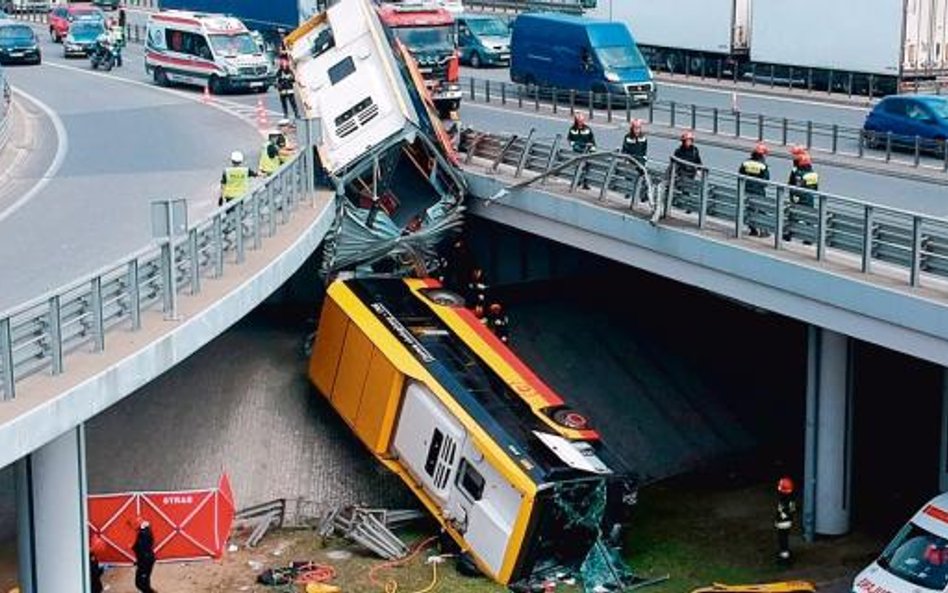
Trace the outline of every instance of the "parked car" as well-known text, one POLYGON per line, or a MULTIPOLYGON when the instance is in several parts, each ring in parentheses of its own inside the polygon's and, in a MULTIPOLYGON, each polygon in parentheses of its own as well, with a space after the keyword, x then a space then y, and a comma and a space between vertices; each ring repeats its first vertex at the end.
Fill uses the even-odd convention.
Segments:
POLYGON ((79 56, 87 56, 95 44, 98 37, 105 32, 104 24, 102 21, 94 19, 83 19, 73 23, 63 41, 64 57, 79 56))
POLYGON ((917 136, 921 151, 943 154, 945 149, 945 141, 948 136, 948 97, 932 95, 897 95, 886 97, 877 104, 867 116, 863 126, 863 136, 867 145, 871 148, 885 146, 891 134, 891 146, 897 148, 908 148, 914 150, 917 136))
POLYGON ((486 14, 464 14, 457 17, 458 37, 458 45, 461 61, 476 68, 487 65, 504 65, 509 64, 510 56, 510 44, 511 34, 508 22, 497 16, 486 14))
POLYGON ((56 42, 61 42, 66 36, 72 23, 78 20, 83 19, 99 20, 104 22, 105 18, 104 12, 99 8, 87 3, 77 3, 66 5, 59 5, 53 8, 49 14, 49 30, 51 38, 56 42))
POLYGON ((30 27, 24 24, 3 20, 0 24, 0 63, 5 64, 19 62, 37 64, 41 63, 41 52, 36 35, 30 27))
POLYGON ((105 10, 116 10, 119 5, 119 0, 92 0, 92 4, 105 10))

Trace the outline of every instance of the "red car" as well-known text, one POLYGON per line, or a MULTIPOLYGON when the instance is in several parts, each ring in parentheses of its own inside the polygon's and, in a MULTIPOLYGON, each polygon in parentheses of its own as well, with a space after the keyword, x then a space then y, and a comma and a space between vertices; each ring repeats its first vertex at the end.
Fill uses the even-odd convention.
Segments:
POLYGON ((53 41, 58 42, 62 42, 69 30, 70 24, 75 21, 81 19, 96 19, 104 21, 106 16, 102 10, 88 3, 75 3, 73 4, 63 5, 57 6, 50 10, 48 22, 50 35, 53 41))

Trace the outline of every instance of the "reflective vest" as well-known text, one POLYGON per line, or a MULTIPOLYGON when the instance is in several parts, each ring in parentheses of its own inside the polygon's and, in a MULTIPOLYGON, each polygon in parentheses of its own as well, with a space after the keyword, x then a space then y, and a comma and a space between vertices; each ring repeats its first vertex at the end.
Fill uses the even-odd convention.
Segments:
POLYGON ((233 166, 225 169, 224 174, 225 182, 222 189, 222 195, 226 201, 232 200, 241 197, 246 194, 249 188, 249 168, 242 166, 233 166))
POLYGON ((279 156, 272 158, 269 155, 270 142, 265 142, 261 148, 258 166, 258 171, 264 175, 270 175, 278 169, 283 160, 279 156))
POLYGON ((814 171, 808 171, 802 175, 803 186, 809 189, 817 190, 819 183, 819 175, 814 171))

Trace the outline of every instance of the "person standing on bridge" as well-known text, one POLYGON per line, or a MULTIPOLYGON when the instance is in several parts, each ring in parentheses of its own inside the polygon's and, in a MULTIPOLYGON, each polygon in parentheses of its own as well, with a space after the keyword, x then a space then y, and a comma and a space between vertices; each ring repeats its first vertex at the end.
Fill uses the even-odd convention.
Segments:
MULTIPOLYGON (((766 215, 766 211, 762 208, 762 203, 766 197, 766 184, 759 181, 744 180, 744 186, 745 190, 744 194, 746 207, 746 222, 750 230, 750 236, 766 237, 770 234, 759 226, 762 218, 766 215)), ((769 168, 766 162, 766 157, 769 151, 765 143, 757 143, 749 158, 742 163, 738 172, 741 176, 764 180, 770 180, 769 168)))
POLYGON ((777 557, 778 563, 786 565, 792 563, 792 556, 789 544, 789 535, 793 525, 793 521, 796 510, 796 504, 794 498, 794 485, 791 478, 785 476, 779 479, 777 486, 778 497, 776 509, 775 526, 777 533, 778 546, 777 557))
POLYGON ((783 239, 787 241, 791 239, 794 232, 800 232, 806 236, 803 241, 806 246, 812 244, 811 234, 815 226, 813 222, 815 198, 813 193, 819 190, 819 174, 813 170, 812 160, 807 150, 800 150, 794 157, 788 181, 788 185, 798 189, 791 189, 789 195, 791 203, 786 210, 786 218, 783 239))
POLYGON ((284 119, 288 119, 288 105, 292 107, 294 118, 299 120, 300 116, 295 96, 295 84, 296 80, 293 72, 290 68, 288 58, 281 58, 279 70, 276 75, 276 85, 279 95, 284 119))
POLYGON ((218 202, 219 206, 242 197, 249 191, 249 177, 257 177, 257 172, 243 165, 244 157, 242 152, 238 151, 231 152, 231 166, 224 169, 221 180, 221 196, 218 202))
MULTIPOLYGON (((630 157, 643 167, 646 165, 648 140, 644 130, 642 119, 633 119, 630 123, 630 128, 623 140, 621 153, 630 157)), ((626 198, 631 198, 637 194, 642 202, 649 200, 647 194, 642 191, 642 178, 643 172, 641 168, 633 166, 630 170, 630 177, 628 181, 631 185, 630 192, 626 194, 626 198)))
MULTIPOLYGON (((596 148, 596 141, 592 129, 586 124, 585 117, 580 113, 574 114, 574 122, 568 132, 567 139, 573 151, 579 154, 586 154, 595 152, 596 148)), ((581 185, 583 189, 590 189, 585 176, 585 163, 581 163, 582 172, 580 174, 581 180, 581 185)))
POLYGON ((136 566, 135 577, 135 586, 142 593, 157 593, 151 586, 151 576, 156 559, 154 548, 154 537, 148 521, 144 520, 140 520, 136 539, 133 545, 133 551, 135 555, 135 562, 136 566))

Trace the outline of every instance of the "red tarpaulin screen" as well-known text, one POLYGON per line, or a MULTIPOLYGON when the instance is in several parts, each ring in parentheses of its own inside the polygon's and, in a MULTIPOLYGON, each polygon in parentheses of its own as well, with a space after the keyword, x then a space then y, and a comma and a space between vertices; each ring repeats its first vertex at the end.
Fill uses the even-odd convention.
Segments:
POLYGON ((221 557, 232 525, 235 509, 229 478, 223 474, 216 489, 173 492, 140 492, 117 494, 91 495, 87 497, 90 537, 99 536, 105 547, 98 555, 101 562, 112 564, 133 564, 135 556, 131 549, 137 535, 137 518, 149 521, 155 540, 155 550, 158 561, 216 559, 221 557))

